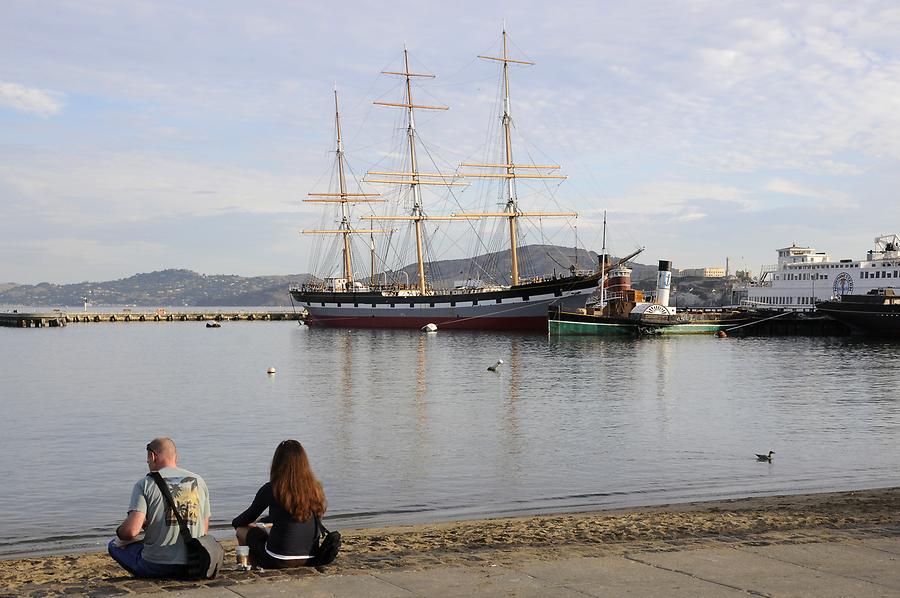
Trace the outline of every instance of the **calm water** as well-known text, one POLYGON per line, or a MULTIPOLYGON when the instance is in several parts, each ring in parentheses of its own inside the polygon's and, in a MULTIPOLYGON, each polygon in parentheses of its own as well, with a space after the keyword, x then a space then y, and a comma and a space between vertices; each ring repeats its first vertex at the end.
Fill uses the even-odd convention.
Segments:
POLYGON ((847 339, 772 339, 656 338, 639 340, 551 339, 541 336, 310 329, 291 322, 228 322, 214 331, 199 323, 143 324, 74 324, 62 329, 0 329, 0 400, 5 416, 0 424, 0 556, 99 547, 125 515, 132 483, 146 472, 144 444, 156 435, 171 435, 178 444, 182 465, 204 476, 211 491, 214 527, 225 536, 231 518, 245 508, 266 476, 274 447, 282 438, 298 438, 306 447, 329 500, 328 520, 338 528, 638 505, 726 497, 900 485, 900 375, 895 344, 847 339), (775 463, 756 463, 753 453, 776 450, 775 463), (485 370, 500 357, 505 363, 497 374, 485 370))

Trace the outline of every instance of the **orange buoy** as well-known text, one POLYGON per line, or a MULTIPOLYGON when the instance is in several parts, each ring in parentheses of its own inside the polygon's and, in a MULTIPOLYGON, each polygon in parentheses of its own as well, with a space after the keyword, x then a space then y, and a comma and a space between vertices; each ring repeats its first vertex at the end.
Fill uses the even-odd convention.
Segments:
POLYGON ((725 331, 721 330, 720 330, 716 332, 715 335, 718 338, 727 338, 727 334, 725 331))

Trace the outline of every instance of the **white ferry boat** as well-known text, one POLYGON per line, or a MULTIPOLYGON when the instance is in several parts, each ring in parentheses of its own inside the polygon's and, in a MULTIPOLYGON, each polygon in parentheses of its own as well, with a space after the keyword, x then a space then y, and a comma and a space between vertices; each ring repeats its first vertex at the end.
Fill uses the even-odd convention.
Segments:
POLYGON ((826 301, 846 295, 866 295, 870 290, 891 287, 900 288, 900 238, 896 235, 876 236, 874 249, 868 251, 865 260, 842 259, 833 261, 829 255, 809 247, 792 246, 778 249, 778 264, 763 267, 757 280, 747 285, 745 303, 754 306, 793 311, 813 311, 817 301, 826 301))

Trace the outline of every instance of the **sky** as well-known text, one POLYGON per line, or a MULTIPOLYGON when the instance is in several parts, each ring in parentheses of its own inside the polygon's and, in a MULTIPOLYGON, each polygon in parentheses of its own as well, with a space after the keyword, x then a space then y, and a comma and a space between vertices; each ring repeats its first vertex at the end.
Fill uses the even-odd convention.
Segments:
POLYGON ((775 249, 795 243, 830 253, 835 258, 862 258, 878 235, 900 233, 900 6, 895 2, 742 2, 691 0, 676 2, 431 2, 351 1, 340 3, 273 1, 1 0, 0 37, 0 283, 101 281, 167 268, 185 268, 208 274, 291 274, 311 271, 311 238, 299 231, 321 223, 316 205, 302 202, 309 192, 328 192, 334 146, 334 86, 339 90, 345 147, 356 174, 384 164, 397 117, 371 101, 400 101, 398 81, 379 72, 400 69, 404 45, 415 69, 437 74, 414 88, 423 103, 449 105, 451 110, 418 116, 418 132, 447 165, 478 157, 490 126, 496 131, 497 66, 475 57, 497 52, 505 22, 512 56, 536 63, 511 69, 512 112, 518 133, 536 162, 559 164, 568 179, 552 188, 555 205, 577 212, 578 245, 599 252, 603 212, 607 211, 609 248, 617 256, 644 245, 641 263, 670 258, 676 267, 725 266, 753 270, 776 261, 775 249))

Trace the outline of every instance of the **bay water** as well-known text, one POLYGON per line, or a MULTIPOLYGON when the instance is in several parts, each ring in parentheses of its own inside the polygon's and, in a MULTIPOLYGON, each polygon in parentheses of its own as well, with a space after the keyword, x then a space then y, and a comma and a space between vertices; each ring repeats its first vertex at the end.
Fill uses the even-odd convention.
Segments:
POLYGON ((59 329, 0 329, 0 558, 53 552, 101 549, 125 516, 132 484, 146 473, 144 445, 155 436, 170 435, 177 444, 182 466, 205 477, 211 494, 213 533, 229 537, 231 519, 245 508, 267 476, 272 454, 279 441, 291 437, 303 442, 328 498, 326 525, 339 529, 523 514, 589 510, 735 497, 900 486, 900 377, 896 343, 852 338, 716 338, 712 336, 618 339, 486 333, 319 329, 287 322, 224 322, 219 330, 197 322, 71 324, 59 329), (773 463, 757 463, 754 453, 776 452, 773 463), (496 373, 486 370, 499 359, 504 361, 496 373))

